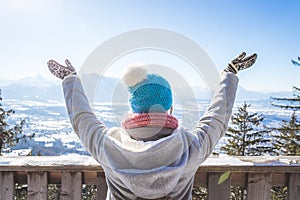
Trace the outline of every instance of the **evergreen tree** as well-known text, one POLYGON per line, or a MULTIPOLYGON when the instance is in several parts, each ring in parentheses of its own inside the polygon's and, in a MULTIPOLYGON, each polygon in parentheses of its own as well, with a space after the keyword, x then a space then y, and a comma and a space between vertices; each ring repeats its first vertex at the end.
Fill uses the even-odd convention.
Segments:
MULTIPOLYGON (((251 113, 247 110, 251 105, 244 102, 239 108, 238 106, 238 111, 232 115, 231 120, 231 125, 228 130, 226 134, 228 138, 228 142, 225 146, 221 148, 221 151, 224 151, 226 154, 236 156, 246 156, 250 155, 253 156, 262 155, 266 153, 270 153, 271 149, 271 145, 269 145, 270 139, 267 138, 266 135, 269 131, 265 130, 262 125, 264 118, 263 116, 256 113, 251 113)), ((237 200, 246 199, 246 188, 238 186, 232 187, 230 199, 237 200)))
MULTIPOLYGON (((289 109, 293 111, 291 117, 289 121, 283 119, 281 126, 277 128, 272 128, 273 132, 272 134, 274 139, 273 144, 273 150, 274 154, 279 155, 288 155, 292 156, 296 155, 300 155, 300 124, 296 116, 296 111, 300 109, 300 88, 293 86, 294 92, 293 97, 283 98, 278 98, 270 97, 276 101, 271 104, 274 106, 280 107, 284 109, 289 109)), ((287 198, 287 187, 273 187, 271 191, 272 193, 272 199, 283 200, 287 198)), ((292 64, 296 66, 300 66, 300 57, 298 57, 298 61, 291 60, 292 64)))
POLYGON ((23 127, 25 123, 25 120, 21 120, 21 122, 19 124, 15 125, 12 126, 7 123, 7 118, 11 115, 15 113, 15 111, 11 109, 9 110, 5 110, 1 104, 2 100, 1 93, 1 89, 0 92, 0 156, 4 147, 14 146, 21 141, 25 141, 26 143, 26 139, 34 137, 34 134, 30 135, 24 135, 22 132, 23 127))
MULTIPOLYGON (((285 109, 289 109, 293 111, 289 120, 290 121, 284 120, 283 119, 281 126, 277 128, 272 128, 276 132, 273 134, 274 140, 275 138, 274 145, 274 150, 277 155, 286 155, 295 156, 300 155, 300 123, 297 119, 296 112, 298 110, 300 110, 300 88, 294 86, 294 97, 290 98, 273 98, 276 102, 271 104, 273 105, 285 109)), ((298 66, 300 66, 300 57, 298 57, 298 61, 296 61, 292 60, 292 64, 298 66)))
POLYGON ((247 110, 251 105, 245 102, 238 108, 238 112, 233 114, 231 118, 231 125, 228 130, 226 134, 228 138, 228 142, 225 146, 220 149, 229 155, 240 156, 248 156, 246 155, 255 156, 262 155, 266 153, 270 153, 271 147, 269 144, 270 140, 265 135, 269 132, 262 127, 262 122, 265 118, 257 113, 251 113, 247 110))
MULTIPOLYGON (((275 103, 272 103, 272 105, 286 109, 290 109, 295 111, 296 110, 300 110, 300 88, 294 86, 293 89, 294 89, 294 93, 293 97, 283 98, 278 98, 270 97, 276 101, 275 103)), ((293 65, 298 66, 300 66, 300 57, 298 57, 298 61, 291 60, 293 65)))
POLYGON ((299 60, 296 61, 292 59, 292 61, 291 59, 292 64, 296 66, 300 66, 300 57, 296 58, 299 60))
POLYGON ((272 103, 270 103, 274 106, 279 107, 285 109, 296 110, 300 110, 300 88, 293 86, 294 92, 293 97, 280 98, 272 97, 271 98, 275 101, 272 103))
POLYGON ((289 121, 285 120, 282 121, 282 125, 278 128, 274 128, 271 130, 275 130, 275 131, 280 134, 274 134, 273 136, 275 140, 273 143, 274 143, 274 153, 278 155, 296 156, 300 156, 300 123, 297 119, 295 110, 293 112, 289 121))

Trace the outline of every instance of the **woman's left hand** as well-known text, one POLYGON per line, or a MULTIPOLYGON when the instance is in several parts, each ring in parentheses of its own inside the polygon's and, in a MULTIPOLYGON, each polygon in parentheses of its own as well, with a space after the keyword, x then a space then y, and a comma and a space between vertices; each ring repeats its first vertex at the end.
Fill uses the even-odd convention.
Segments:
POLYGON ((236 74, 240 71, 248 68, 252 66, 255 62, 257 58, 257 54, 255 53, 251 55, 246 57, 246 53, 244 52, 242 52, 239 56, 232 60, 225 69, 224 71, 229 72, 235 73, 236 74))

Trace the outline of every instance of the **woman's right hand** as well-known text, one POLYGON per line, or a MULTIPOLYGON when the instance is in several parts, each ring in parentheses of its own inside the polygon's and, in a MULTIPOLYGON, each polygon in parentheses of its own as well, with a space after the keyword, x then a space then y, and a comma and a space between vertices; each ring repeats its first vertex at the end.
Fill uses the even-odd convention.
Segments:
POLYGON ((67 76, 71 74, 76 74, 76 70, 75 69, 72 65, 70 61, 67 59, 65 60, 66 66, 64 66, 60 64, 54 60, 50 60, 47 62, 48 68, 52 74, 61 79, 63 79, 67 76))

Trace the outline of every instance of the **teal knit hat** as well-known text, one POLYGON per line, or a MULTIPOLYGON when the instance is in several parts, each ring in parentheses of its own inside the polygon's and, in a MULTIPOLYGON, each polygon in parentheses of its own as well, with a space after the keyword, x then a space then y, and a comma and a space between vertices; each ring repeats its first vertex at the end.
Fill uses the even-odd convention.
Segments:
POLYGON ((148 74, 146 69, 143 67, 130 67, 127 71, 123 78, 123 82, 127 85, 130 96, 129 99, 129 103, 133 112, 136 113, 162 112, 165 112, 171 108, 172 104, 172 93, 170 85, 166 79, 157 74, 148 74))

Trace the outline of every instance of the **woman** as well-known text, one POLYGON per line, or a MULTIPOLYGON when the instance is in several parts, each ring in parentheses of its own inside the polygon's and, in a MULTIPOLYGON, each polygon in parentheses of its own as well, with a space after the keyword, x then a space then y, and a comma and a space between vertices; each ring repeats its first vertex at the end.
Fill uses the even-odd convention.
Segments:
POLYGON ((256 53, 247 57, 244 52, 231 61, 221 74, 221 79, 215 92, 210 105, 203 117, 199 120, 194 130, 189 131, 178 125, 177 119, 172 116, 172 93, 170 85, 167 80, 157 74, 149 74, 145 69, 140 67, 130 68, 124 76, 122 81, 127 85, 130 96, 129 102, 133 114, 122 122, 122 126, 109 129, 95 116, 90 107, 82 86, 74 68, 67 59, 65 67, 52 60, 47 63, 51 73, 63 80, 63 87, 66 104, 71 123, 76 133, 90 153, 101 165, 105 172, 109 191, 106 199, 165 199, 188 200, 192 199, 192 188, 195 173, 200 165, 209 155, 221 137, 225 134, 232 111, 238 82, 237 73, 253 65, 257 57, 256 53))

